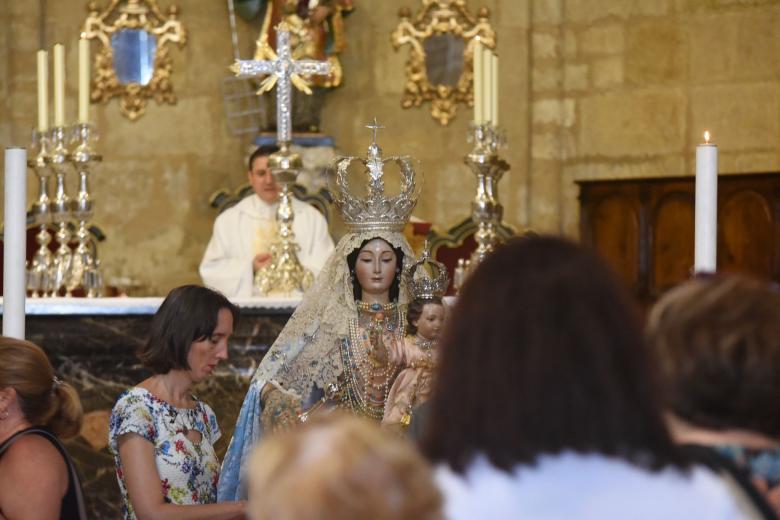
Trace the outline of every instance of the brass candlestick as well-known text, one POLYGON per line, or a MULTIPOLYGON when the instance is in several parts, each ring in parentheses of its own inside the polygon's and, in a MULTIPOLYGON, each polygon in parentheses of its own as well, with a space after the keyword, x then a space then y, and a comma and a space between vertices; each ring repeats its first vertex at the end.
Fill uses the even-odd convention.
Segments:
POLYGON ((33 131, 33 146, 34 158, 28 160, 28 166, 35 174, 38 180, 39 192, 37 200, 33 203, 32 208, 35 224, 39 226, 39 230, 36 236, 36 242, 38 246, 27 272, 27 289, 33 297, 52 295, 51 280, 50 276, 53 262, 53 256, 48 246, 52 239, 48 228, 52 220, 50 209, 51 200, 49 196, 49 188, 51 173, 48 163, 49 159, 49 138, 44 132, 33 131))
POLYGON ((509 168, 509 164, 498 156, 498 149, 503 143, 503 139, 497 127, 489 124, 471 125, 470 134, 470 140, 474 142, 474 147, 471 153, 465 157, 465 161, 477 177, 477 193, 471 205, 472 209, 472 219, 478 226, 475 236, 477 247, 470 259, 469 270, 473 270, 499 244, 501 240, 498 234, 498 227, 503 215, 503 208, 498 199, 498 183, 503 175, 509 168))
POLYGON ((293 227, 294 215, 291 197, 290 187, 294 182, 302 166, 301 157, 290 150, 291 141, 280 141, 280 150, 269 157, 269 169, 280 187, 280 198, 276 216, 278 227, 278 235, 271 247, 272 261, 256 272, 254 280, 255 286, 261 295, 268 295, 272 293, 282 293, 287 294, 297 291, 305 291, 311 284, 313 280, 313 274, 301 265, 297 256, 299 246, 295 243, 293 227))
POLYGON ((73 256, 69 243, 73 237, 69 227, 73 207, 72 202, 66 191, 66 182, 67 162, 71 159, 65 144, 65 128, 61 126, 52 129, 51 134, 52 149, 49 158, 49 165, 55 175, 56 183, 55 197, 50 203, 50 211, 53 221, 57 226, 56 236, 59 246, 54 255, 52 270, 52 291, 55 295, 62 287, 68 296, 75 287, 70 276, 73 256))
POLYGON ((79 188, 76 199, 73 204, 73 215, 78 222, 76 237, 78 243, 73 253, 70 279, 74 287, 82 286, 85 291, 87 297, 96 297, 102 293, 103 284, 96 252, 89 247, 89 235, 88 223, 93 214, 93 200, 90 194, 88 182, 92 163, 100 162, 103 158, 93 150, 91 145, 96 136, 94 127, 85 123, 81 123, 76 126, 76 139, 79 144, 71 155, 71 161, 79 177, 79 188))

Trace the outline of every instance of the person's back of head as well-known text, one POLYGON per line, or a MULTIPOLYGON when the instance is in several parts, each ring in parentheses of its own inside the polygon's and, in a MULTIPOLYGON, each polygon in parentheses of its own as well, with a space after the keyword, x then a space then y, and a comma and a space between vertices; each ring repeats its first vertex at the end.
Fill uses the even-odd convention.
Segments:
POLYGON ((780 401, 780 294, 762 282, 739 275, 726 275, 691 280, 672 290, 659 300, 650 313, 647 326, 648 338, 658 354, 667 404, 677 416, 697 426, 712 429, 739 429, 755 431, 774 438, 780 438, 780 415, 777 408, 780 401))
POLYGON ((80 431, 83 415, 81 403, 77 393, 73 387, 55 377, 53 368, 48 358, 41 348, 32 343, 8 337, 0 337, 0 389, 10 388, 14 390, 22 413, 25 419, 34 426, 42 426, 47 428, 60 438, 66 439, 76 436, 80 431))
POLYGON ((571 451, 618 456, 650 468, 682 464, 665 427, 656 395, 656 381, 651 359, 643 341, 638 315, 624 288, 602 260, 582 247, 556 237, 531 237, 510 241, 486 258, 468 278, 455 303, 440 344, 441 357, 432 400, 427 432, 423 436, 423 449, 433 461, 445 463, 462 473, 476 455, 485 455, 495 467, 507 470, 521 464, 533 464, 540 455, 571 451))
POLYGON ((335 412, 317 415, 298 428, 268 436, 260 443, 252 456, 249 472, 249 497, 248 516, 253 520, 311 520, 320 518, 397 520, 413 518, 423 520, 441 518, 441 497, 433 482, 430 469, 422 457, 409 443, 365 420, 335 412))

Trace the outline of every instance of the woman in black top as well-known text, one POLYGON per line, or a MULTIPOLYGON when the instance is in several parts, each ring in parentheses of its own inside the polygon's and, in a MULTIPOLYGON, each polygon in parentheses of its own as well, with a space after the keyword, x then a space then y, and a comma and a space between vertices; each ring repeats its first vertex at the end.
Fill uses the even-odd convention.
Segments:
POLYGON ((0 520, 21 518, 28 519, 84 519, 84 507, 79 482, 69 456, 58 439, 72 437, 79 433, 83 415, 80 401, 74 389, 54 376, 53 368, 44 352, 33 343, 0 336, 0 520))

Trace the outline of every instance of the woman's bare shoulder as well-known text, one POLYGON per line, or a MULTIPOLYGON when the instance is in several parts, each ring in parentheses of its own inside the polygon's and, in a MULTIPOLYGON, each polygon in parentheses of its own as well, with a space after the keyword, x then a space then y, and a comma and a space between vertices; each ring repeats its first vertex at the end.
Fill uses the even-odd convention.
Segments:
POLYGON ((20 477, 27 475, 32 476, 38 476, 45 479, 58 474, 67 475, 65 461, 61 453, 48 439, 36 434, 26 434, 17 440, 9 447, 0 460, 3 470, 14 471, 14 474, 20 477))

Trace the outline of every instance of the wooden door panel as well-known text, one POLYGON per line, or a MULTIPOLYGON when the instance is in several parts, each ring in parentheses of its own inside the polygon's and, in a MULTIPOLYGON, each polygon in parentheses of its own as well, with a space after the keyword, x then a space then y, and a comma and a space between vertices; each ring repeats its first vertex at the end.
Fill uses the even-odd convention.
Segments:
POLYGON ((690 276, 694 258, 694 202, 692 194, 678 191, 665 194, 659 202, 652 213, 651 224, 651 256, 650 263, 651 267, 650 294, 656 295, 684 280, 690 276))
POLYGON ((635 287, 638 282, 639 226, 639 210, 635 201, 621 195, 613 195, 601 199, 592 210, 591 217, 592 245, 596 251, 600 253, 625 282, 630 287, 635 287))
POLYGON ((719 202, 718 265, 719 270, 749 273, 762 278, 772 278, 772 273, 774 248, 773 243, 774 228, 772 220, 771 203, 765 196, 751 189, 743 189, 724 195, 719 202))

